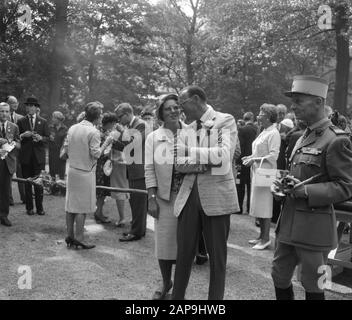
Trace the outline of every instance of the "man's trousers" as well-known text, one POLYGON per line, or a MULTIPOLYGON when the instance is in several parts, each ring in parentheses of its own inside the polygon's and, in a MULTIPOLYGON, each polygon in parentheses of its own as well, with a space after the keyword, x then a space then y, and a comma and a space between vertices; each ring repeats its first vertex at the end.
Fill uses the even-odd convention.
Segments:
POLYGON ((195 181, 192 190, 186 203, 178 219, 177 240, 178 245, 173 295, 173 299, 180 300, 184 299, 190 276, 192 266, 197 249, 198 243, 202 230, 209 256, 210 266, 210 279, 208 295, 208 300, 223 300, 225 285, 227 254, 227 242, 230 226, 230 215, 207 216, 204 212, 200 202, 197 185, 197 181, 195 181))

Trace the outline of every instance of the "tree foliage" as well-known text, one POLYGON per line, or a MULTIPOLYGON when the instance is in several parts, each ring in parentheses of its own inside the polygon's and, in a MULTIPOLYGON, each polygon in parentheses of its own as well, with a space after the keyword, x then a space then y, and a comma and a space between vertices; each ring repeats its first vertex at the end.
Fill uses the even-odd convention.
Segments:
POLYGON ((143 107, 152 104, 156 96, 167 91, 177 91, 190 84, 198 84, 206 90, 210 103, 216 108, 240 116, 242 112, 250 110, 256 112, 263 102, 290 104, 283 92, 290 88, 293 74, 314 74, 322 76, 331 81, 328 103, 344 112, 347 105, 347 93, 349 86, 349 69, 351 56, 351 3, 345 0, 328 2, 332 10, 332 26, 328 30, 319 28, 318 22, 322 15, 317 12, 322 1, 314 0, 162 0, 155 4, 147 0, 49 0, 45 1, 27 0, 8 0, 0 3, 0 92, 2 96, 9 94, 16 95, 22 101, 29 95, 37 96, 44 107, 42 111, 48 115, 55 109, 62 109, 72 121, 88 100, 100 100, 109 110, 117 103, 127 101, 134 105, 143 107), (24 4, 30 5, 32 13, 32 26, 23 30, 18 29, 19 7, 24 4))

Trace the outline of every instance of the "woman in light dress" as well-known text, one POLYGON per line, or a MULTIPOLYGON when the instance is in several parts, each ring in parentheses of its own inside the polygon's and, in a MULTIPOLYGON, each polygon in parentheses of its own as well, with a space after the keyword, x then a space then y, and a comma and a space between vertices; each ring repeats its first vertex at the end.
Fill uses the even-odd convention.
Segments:
POLYGON ((148 192, 148 213, 155 218, 155 251, 163 280, 163 284, 161 288, 154 292, 152 300, 163 300, 173 285, 171 280, 172 266, 175 263, 177 251, 176 233, 177 227, 177 219, 173 212, 176 196, 182 183, 183 175, 175 172, 174 165, 174 146, 177 130, 181 129, 183 125, 180 120, 180 108, 178 104, 178 98, 176 94, 167 94, 159 99, 156 114, 159 120, 163 122, 162 126, 148 135, 146 140, 145 149, 145 168, 146 184, 148 192))
POLYGON ((258 187, 253 185, 253 177, 256 169, 261 165, 262 168, 275 169, 277 168, 277 160, 279 153, 281 141, 280 135, 276 127, 277 116, 276 105, 264 104, 260 107, 260 112, 258 116, 258 121, 264 129, 252 143, 252 155, 242 158, 244 165, 251 167, 251 175, 252 179, 251 188, 251 200, 250 215, 257 218, 260 223, 260 234, 258 238, 253 240, 250 240, 249 243, 254 245, 253 249, 262 250, 270 246, 270 228, 273 206, 273 197, 270 190, 270 187, 258 187))
MULTIPOLYGON (((112 149, 112 157, 111 155, 112 163, 112 172, 110 178, 110 183, 111 187, 118 188, 122 188, 124 189, 129 188, 129 185, 127 177, 126 164, 125 156, 123 151, 119 151, 113 148, 112 149)), ((118 227, 122 228, 126 226, 127 222, 125 218, 125 203, 130 197, 129 193, 111 192, 111 197, 116 200, 116 202, 119 218, 115 225, 118 227)))
POLYGON ((97 160, 101 154, 112 142, 112 138, 107 138, 102 146, 100 146, 100 133, 96 126, 101 122, 102 106, 99 102, 89 102, 85 109, 85 119, 79 123, 74 125, 69 129, 66 142, 64 147, 64 151, 68 157, 69 165, 67 177, 67 186, 65 210, 66 212, 67 237, 65 240, 69 248, 73 246, 77 248, 90 249, 96 247, 93 245, 83 243, 84 234, 83 236, 86 214, 94 213, 96 209, 96 168, 97 160), (76 228, 74 232, 74 224, 76 228))

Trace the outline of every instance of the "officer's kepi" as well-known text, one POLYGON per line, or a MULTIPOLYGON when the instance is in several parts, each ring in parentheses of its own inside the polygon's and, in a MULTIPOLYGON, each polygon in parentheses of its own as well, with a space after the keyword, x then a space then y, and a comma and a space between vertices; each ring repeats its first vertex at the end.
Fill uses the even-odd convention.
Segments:
POLYGON ((307 75, 298 75, 293 77, 292 90, 284 93, 286 96, 291 97, 297 93, 315 96, 320 97, 326 99, 328 90, 328 82, 324 79, 315 76, 307 75))

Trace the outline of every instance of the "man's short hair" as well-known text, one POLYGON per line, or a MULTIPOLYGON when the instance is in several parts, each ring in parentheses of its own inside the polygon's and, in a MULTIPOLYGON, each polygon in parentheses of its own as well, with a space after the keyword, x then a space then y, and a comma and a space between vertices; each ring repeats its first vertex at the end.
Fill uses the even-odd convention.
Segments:
POLYGON ((269 121, 272 123, 276 123, 278 115, 277 114, 277 106, 276 106, 272 104, 265 103, 260 106, 260 110, 266 114, 267 116, 268 114, 269 121))
POLYGON ((243 116, 243 120, 246 121, 254 121, 254 114, 251 112, 246 112, 243 116))
POLYGON ((129 114, 133 114, 133 110, 132 106, 128 103, 123 103, 119 104, 115 109, 114 112, 118 112, 119 111, 125 114, 125 113, 129 114))
POLYGON ((86 105, 85 110, 85 119, 90 122, 92 122, 98 119, 99 119, 100 116, 102 111, 102 105, 100 102, 94 101, 95 102, 90 102, 86 105))
POLYGON ((18 102, 17 98, 15 96, 9 95, 6 97, 6 102, 9 102, 9 100, 14 99, 16 99, 17 103, 18 102))
POLYGON ((207 99, 206 94, 204 90, 198 86, 189 86, 185 88, 184 91, 187 92, 188 96, 191 97, 195 95, 197 95, 200 99, 202 102, 206 103, 207 99))
POLYGON ((5 102, 1 102, 0 105, 0 107, 9 107, 10 108, 9 104, 5 102))

